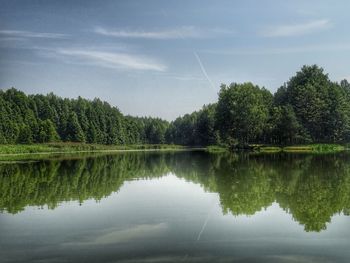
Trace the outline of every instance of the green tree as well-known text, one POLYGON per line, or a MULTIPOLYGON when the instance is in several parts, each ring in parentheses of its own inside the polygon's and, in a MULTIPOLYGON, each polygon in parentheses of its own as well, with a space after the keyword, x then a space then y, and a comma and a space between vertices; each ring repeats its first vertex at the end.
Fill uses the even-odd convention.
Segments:
POLYGON ((302 127, 299 123, 293 109, 290 105, 285 105, 287 106, 282 106, 274 107, 272 112, 270 121, 272 129, 270 135, 272 139, 272 143, 277 144, 284 144, 282 145, 301 143, 310 142, 310 138, 305 135, 302 127))
POLYGON ((196 144, 204 146, 208 145, 212 145, 216 144, 220 142, 220 139, 218 138, 218 134, 215 129, 215 120, 216 104, 211 104, 207 105, 204 105, 202 109, 198 112, 198 116, 196 126, 196 139, 197 143, 196 144))
POLYGON ((17 142, 23 144, 31 144, 33 141, 33 136, 32 131, 30 127, 24 124, 20 127, 20 128, 17 142))
POLYGON ((233 83, 229 86, 222 85, 221 89, 219 93, 219 97, 216 114, 217 126, 226 142, 232 144, 237 141, 241 144, 247 144, 255 141, 262 133, 269 117, 269 103, 266 94, 267 91, 256 86, 251 83, 238 84, 233 83))
POLYGON ((44 121, 40 121, 39 124, 39 132, 38 136, 37 141, 42 143, 47 142, 54 142, 59 140, 59 137, 57 133, 54 125, 52 121, 50 120, 46 120, 44 121))
POLYGON ((78 120, 77 116, 75 112, 72 112, 69 116, 67 125, 66 130, 67 137, 69 141, 76 142, 85 142, 85 136, 81 127, 78 121, 78 120))

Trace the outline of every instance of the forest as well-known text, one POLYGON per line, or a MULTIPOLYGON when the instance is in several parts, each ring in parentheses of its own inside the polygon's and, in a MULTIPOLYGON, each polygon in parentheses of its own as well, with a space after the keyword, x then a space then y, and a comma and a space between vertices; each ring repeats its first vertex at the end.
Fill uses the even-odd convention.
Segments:
POLYGON ((145 117, 135 117, 122 114, 119 109, 99 99, 89 100, 79 97, 75 99, 61 98, 51 93, 46 95, 28 95, 14 88, 0 91, 0 144, 23 144, 57 142, 74 142, 94 144, 117 145, 156 144, 175 144, 189 146, 203 146, 214 145, 233 146, 255 144, 288 145, 312 143, 344 143, 350 141, 350 83, 344 79, 340 83, 331 81, 322 68, 316 65, 303 67, 273 94, 267 89, 253 84, 249 82, 240 84, 234 83, 227 85, 222 84, 218 96, 218 101, 212 104, 204 105, 202 109, 180 117, 171 122, 159 118, 145 117))

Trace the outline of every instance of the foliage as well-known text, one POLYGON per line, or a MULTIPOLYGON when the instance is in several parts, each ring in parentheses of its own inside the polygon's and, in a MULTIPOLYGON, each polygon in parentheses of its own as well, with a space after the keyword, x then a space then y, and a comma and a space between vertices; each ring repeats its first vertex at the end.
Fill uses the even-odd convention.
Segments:
MULTIPOLYGON (((269 110, 268 105, 268 101, 266 98, 266 90, 262 89, 250 83, 239 84, 233 83, 229 87, 222 85, 219 95, 219 99, 216 114, 217 127, 219 128, 222 138, 229 142, 237 140, 240 144, 247 144, 258 141, 258 139, 262 134, 268 118, 268 114, 269 110)), ((273 97, 270 93, 269 96, 273 97)))
POLYGON ((339 83, 330 81, 327 74, 317 65, 303 67, 273 95, 267 89, 249 83, 222 85, 217 103, 206 105, 198 111, 179 117, 170 123, 159 118, 123 116, 119 109, 97 99, 90 101, 80 97, 76 99, 63 99, 51 93, 47 95, 27 95, 13 88, 5 91, 0 91, 0 144, 22 144, 56 142, 58 141, 113 145, 156 144, 176 144, 190 146, 204 146, 215 145, 244 148, 249 144, 289 145, 319 143, 346 143, 350 141, 350 84, 345 79, 339 83))
POLYGON ((170 124, 168 141, 179 144, 192 145, 204 145, 219 144, 231 147, 246 148, 247 144, 259 143, 277 145, 288 145, 318 143, 344 143, 350 141, 350 85, 345 79, 339 83, 331 82, 328 77, 319 66, 305 66, 273 95, 267 90, 251 83, 238 84, 234 83, 228 86, 223 84, 219 93, 219 101, 210 108, 208 120, 203 122, 200 114, 206 111, 205 107, 199 112, 184 115, 170 124), (208 138, 203 140, 200 138, 208 138))
POLYGON ((0 144, 22 144, 55 142, 59 141, 68 142, 75 142, 95 144, 117 145, 138 144, 162 144, 166 143, 165 136, 169 123, 158 118, 136 118, 127 116, 123 116, 119 109, 97 99, 90 101, 80 97, 77 99, 63 99, 51 93, 47 95, 26 95, 22 92, 12 88, 5 91, 0 91, 0 144))

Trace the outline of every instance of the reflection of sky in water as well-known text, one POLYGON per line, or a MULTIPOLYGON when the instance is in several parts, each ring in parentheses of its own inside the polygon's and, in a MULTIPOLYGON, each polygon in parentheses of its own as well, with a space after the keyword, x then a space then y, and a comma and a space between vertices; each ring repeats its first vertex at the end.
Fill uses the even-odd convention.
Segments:
POLYGON ((335 215, 325 231, 318 232, 305 232, 303 226, 293 220, 291 215, 282 210, 277 203, 251 216, 241 216, 223 215, 218 194, 205 192, 201 186, 178 178, 173 174, 157 179, 129 181, 124 183, 120 191, 98 202, 91 200, 85 201, 82 206, 77 202, 65 202, 54 210, 26 208, 24 212, 14 215, 4 213, 0 214, 1 232, 0 242, 1 248, 1 262, 102 262, 136 262, 140 261, 153 262, 178 262, 229 261, 234 259, 240 262, 347 262, 350 257, 349 247, 350 241, 349 217, 335 215))

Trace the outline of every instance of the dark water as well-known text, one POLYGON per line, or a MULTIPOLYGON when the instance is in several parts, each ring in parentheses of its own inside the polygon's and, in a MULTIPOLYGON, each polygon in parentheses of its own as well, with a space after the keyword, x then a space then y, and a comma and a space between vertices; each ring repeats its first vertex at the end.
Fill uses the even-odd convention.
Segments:
POLYGON ((334 155, 295 155, 209 154, 202 152, 184 152, 180 153, 134 153, 84 157, 72 159, 58 158, 22 163, 0 163, 0 262, 246 262, 350 262, 350 168, 350 155, 345 153, 334 155))

